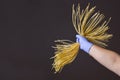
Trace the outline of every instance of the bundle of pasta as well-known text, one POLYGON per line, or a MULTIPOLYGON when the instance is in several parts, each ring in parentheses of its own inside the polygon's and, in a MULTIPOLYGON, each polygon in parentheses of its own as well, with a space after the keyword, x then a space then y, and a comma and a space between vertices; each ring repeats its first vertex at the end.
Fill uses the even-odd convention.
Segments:
MULTIPOLYGON (((112 36, 112 34, 108 34, 106 31, 109 29, 108 24, 111 18, 107 21, 104 21, 104 18, 105 16, 99 12, 99 11, 95 13, 94 10, 95 12, 95 7, 91 7, 93 8, 89 9, 89 3, 85 10, 80 11, 80 6, 79 3, 75 10, 73 4, 72 11, 72 19, 73 25, 75 29, 78 34, 83 36, 89 41, 93 43, 102 47, 103 47, 107 46, 105 42, 108 42, 108 38, 109 40, 112 36)), ((73 62, 73 61, 76 57, 80 47, 80 44, 75 42, 73 42, 69 40, 58 40, 54 41, 57 42, 56 46, 52 48, 55 48, 56 52, 55 51, 55 56, 51 58, 54 58, 53 67, 55 69, 55 73, 58 72, 60 72, 65 65, 70 63, 73 62)))

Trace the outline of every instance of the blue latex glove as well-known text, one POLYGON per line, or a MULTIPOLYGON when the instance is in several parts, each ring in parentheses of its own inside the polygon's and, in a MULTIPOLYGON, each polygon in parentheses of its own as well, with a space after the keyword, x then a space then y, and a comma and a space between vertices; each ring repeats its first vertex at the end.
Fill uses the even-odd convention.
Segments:
POLYGON ((85 52, 89 53, 90 49, 91 48, 93 44, 87 40, 87 39, 80 35, 76 35, 76 43, 77 41, 80 45, 80 49, 84 50, 85 52))

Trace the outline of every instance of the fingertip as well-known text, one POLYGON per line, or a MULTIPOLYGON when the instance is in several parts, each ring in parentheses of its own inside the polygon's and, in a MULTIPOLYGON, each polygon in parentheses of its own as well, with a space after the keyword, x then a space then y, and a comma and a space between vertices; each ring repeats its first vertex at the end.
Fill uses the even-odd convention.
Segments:
POLYGON ((77 34, 76 37, 77 38, 80 36, 77 34))

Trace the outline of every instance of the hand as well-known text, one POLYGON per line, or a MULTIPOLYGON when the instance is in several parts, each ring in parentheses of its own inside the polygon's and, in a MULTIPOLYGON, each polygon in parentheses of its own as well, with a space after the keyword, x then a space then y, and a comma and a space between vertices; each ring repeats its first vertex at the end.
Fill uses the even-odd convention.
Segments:
POLYGON ((76 35, 76 42, 80 44, 80 49, 84 50, 85 52, 89 53, 90 49, 91 48, 93 44, 87 40, 87 39, 80 35, 76 35))

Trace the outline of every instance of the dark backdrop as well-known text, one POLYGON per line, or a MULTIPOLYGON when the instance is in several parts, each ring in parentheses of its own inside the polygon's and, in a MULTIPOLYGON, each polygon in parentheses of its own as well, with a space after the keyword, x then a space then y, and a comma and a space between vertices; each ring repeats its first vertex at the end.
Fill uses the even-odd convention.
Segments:
POLYGON ((76 33, 73 27, 71 19, 71 9, 73 2, 75 5, 79 2, 81 3, 81 7, 83 8, 90 2, 92 6, 91 7, 95 5, 97 6, 96 11, 99 10, 106 15, 106 19, 107 19, 112 16, 112 20, 109 24, 110 28, 109 33, 111 33, 115 36, 110 40, 108 49, 118 52, 120 55, 120 19, 120 9, 119 0, 1 0, 0 3, 0 80, 119 80, 120 78, 115 74, 104 67, 97 62, 91 57, 89 55, 82 51, 79 52, 82 54, 79 54, 74 62, 68 65, 64 68, 60 74, 54 74, 54 70, 51 70, 52 66, 51 65, 53 61, 53 60, 48 59, 53 56, 54 50, 50 47, 55 44, 52 42, 57 39, 67 39, 75 41, 75 37, 76 33))

